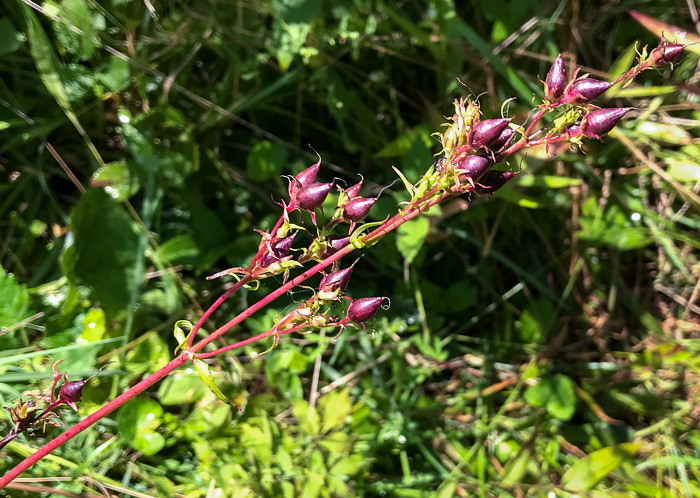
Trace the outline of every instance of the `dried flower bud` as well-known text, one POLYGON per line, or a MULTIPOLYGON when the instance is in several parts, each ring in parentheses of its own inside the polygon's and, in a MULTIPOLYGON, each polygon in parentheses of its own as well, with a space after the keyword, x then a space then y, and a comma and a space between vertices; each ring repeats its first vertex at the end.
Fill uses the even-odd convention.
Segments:
POLYGON ((518 172, 489 170, 479 181, 475 190, 477 193, 490 195, 499 189, 508 181, 515 176, 518 172))
POLYGON ((344 206, 344 216, 348 221, 357 222, 365 218, 368 214, 370 210, 377 200, 376 198, 367 198, 357 197, 347 202, 344 206))
POLYGON ((595 99, 612 86, 612 82, 603 81, 590 78, 583 78, 575 81, 567 88, 565 93, 561 100, 564 103, 584 103, 595 99))
POLYGON ((607 109, 600 109, 590 112, 582 123, 584 136, 592 138, 599 138, 603 135, 609 132, 631 108, 609 108, 607 109))
POLYGON ((491 145, 500 135, 508 125, 511 119, 507 118, 500 118, 498 119, 489 119, 481 121, 474 125, 470 133, 469 144, 473 147, 485 147, 491 145))
POLYGON ((493 164, 493 161, 490 156, 469 155, 455 166, 455 171, 461 176, 469 178, 473 181, 476 181, 486 173, 493 164))
POLYGON ((560 53, 555 60, 546 78, 545 85, 545 99, 550 102, 557 101, 564 93, 568 82, 568 78, 564 63, 564 62, 560 53))
POLYGON ((78 411, 76 403, 79 402, 82 396, 82 392, 86 382, 82 380, 66 382, 61 388, 58 397, 58 402, 62 402, 68 404, 74 411, 78 411))
POLYGON ((333 184, 331 183, 311 183, 300 190, 296 198, 296 202, 298 207, 305 210, 312 211, 321 206, 331 189, 333 184))

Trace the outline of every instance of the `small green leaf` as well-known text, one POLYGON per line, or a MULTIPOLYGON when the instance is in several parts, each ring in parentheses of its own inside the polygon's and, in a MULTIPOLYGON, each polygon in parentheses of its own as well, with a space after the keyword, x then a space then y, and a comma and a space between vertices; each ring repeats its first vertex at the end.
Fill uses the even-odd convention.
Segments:
POLYGON ((92 342, 101 340, 106 330, 105 315, 104 311, 99 308, 93 308, 87 312, 83 320, 83 330, 80 337, 81 340, 87 342, 92 342))
POLYGON ((11 20, 7 18, 0 18, 0 55, 6 55, 14 52, 20 48, 26 39, 25 35, 17 31, 11 20))
POLYGON ((209 392, 207 386, 198 375, 193 374, 187 374, 182 372, 178 372, 173 375, 167 377, 160 386, 158 393, 158 398, 161 404, 166 405, 179 405, 185 403, 194 403, 205 397, 209 392))
POLYGON ((218 387, 214 381, 213 376, 207 363, 195 357, 192 361, 200 377, 206 384, 209 388, 220 400, 229 405, 238 408, 238 406, 228 399, 218 387))
POLYGON ((525 342, 534 343, 538 343, 546 336, 553 324, 555 319, 554 310, 550 301, 543 298, 541 298, 529 303, 521 315, 519 322, 519 330, 520 338, 525 342))
POLYGON ((110 59, 109 64, 102 73, 97 74, 96 79, 100 82, 110 91, 115 92, 119 92, 125 89, 129 85, 131 75, 130 70, 129 63, 117 56, 112 56, 110 59))
POLYGON ((16 282, 14 275, 5 273, 0 265, 0 329, 14 325, 27 317, 29 304, 29 296, 26 287, 16 282))
POLYGON ((132 179, 127 166, 124 162, 112 162, 105 165, 97 170, 93 175, 91 181, 91 186, 103 188, 108 195, 116 200, 121 201, 125 200, 136 192, 139 187, 138 183, 135 178, 132 179))
POLYGON ((336 429, 343 425, 346 418, 352 414, 352 404, 349 395, 349 390, 345 389, 341 391, 332 391, 326 395, 320 398, 318 403, 321 416, 323 422, 321 432, 327 432, 331 430, 336 429))
POLYGON ((299 426, 306 434, 315 435, 319 433, 320 428, 320 424, 318 412, 314 409, 310 410, 309 403, 304 400, 301 399, 292 401, 293 413, 299 424, 299 426))
POLYGON ((279 144, 268 141, 261 141, 256 144, 248 155, 246 165, 248 173, 253 180, 261 181, 269 179, 280 175, 281 171, 287 160, 288 156, 287 150, 279 144))
POLYGON ((573 383, 566 375, 559 374, 542 379, 539 383, 529 387, 524 394, 525 400, 533 406, 538 407, 544 406, 549 414, 555 418, 562 420, 569 420, 574 414, 577 401, 574 389, 573 383))
POLYGON ((333 465, 329 473, 351 476, 356 474, 362 467, 366 459, 360 454, 354 454, 350 456, 342 459, 333 465))
POLYGON ((429 232, 430 228, 430 224, 428 218, 424 216, 419 216, 406 222, 398 227, 397 232, 397 248, 406 261, 410 263, 414 260, 423 246, 425 238, 429 232))
POLYGON ((105 20, 100 14, 93 15, 84 0, 64 0, 57 6, 59 19, 54 22, 54 29, 61 46, 69 52, 79 55, 82 60, 87 60, 93 55, 94 51, 99 45, 98 32, 105 27, 105 20))
POLYGON ((596 451, 577 461, 566 471, 562 477, 561 484, 564 489, 571 491, 584 491, 592 489, 597 483, 614 471, 624 462, 630 460, 641 446, 637 443, 623 443, 616 446, 607 447, 596 451))
POLYGON ((115 310, 123 309, 129 305, 132 295, 143 280, 145 270, 142 266, 138 266, 139 236, 131 219, 116 201, 102 190, 91 189, 84 193, 71 214, 71 229, 74 235, 74 244, 70 247, 71 251, 64 251, 63 260, 64 268, 68 269, 67 275, 70 280, 76 280, 93 288, 93 297, 101 302, 103 307, 115 310), (118 244, 113 243, 118 240, 118 244))
POLYGON ((167 261, 173 263, 183 259, 194 258, 199 255, 199 248, 193 238, 189 235, 177 235, 159 246, 158 253, 158 258, 162 261, 167 261))
POLYGON ((161 406, 153 400, 140 398, 136 398, 123 405, 119 410, 117 417, 117 426, 119 433, 135 450, 140 451, 149 456, 158 453, 163 447, 165 443, 163 436, 156 431, 162 422, 163 410, 161 406))

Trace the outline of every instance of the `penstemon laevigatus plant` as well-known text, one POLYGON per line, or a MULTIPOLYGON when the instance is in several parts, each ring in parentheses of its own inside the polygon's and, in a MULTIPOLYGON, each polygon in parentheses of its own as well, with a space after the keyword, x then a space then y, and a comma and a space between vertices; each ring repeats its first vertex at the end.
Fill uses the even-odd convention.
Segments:
MULTIPOLYGON (((339 265, 340 259, 357 249, 370 247, 399 226, 445 200, 465 194, 491 195, 516 175, 517 171, 492 169, 495 164, 506 162, 508 157, 524 148, 563 142, 579 145, 584 138, 599 139, 611 130, 630 108, 599 108, 591 102, 616 84, 629 85, 642 71, 670 64, 685 46, 662 39, 660 44, 650 52, 643 50, 635 66, 612 82, 596 80, 578 70, 569 79, 561 56, 557 57, 544 82, 545 98, 527 126, 516 125, 508 118, 482 119, 479 102, 468 98, 454 101, 454 115, 449 118, 444 131, 436 133, 442 146, 438 159, 414 185, 395 168, 411 197, 392 217, 380 222, 362 223, 378 198, 360 196, 362 182, 347 188, 341 188, 335 212, 325 226, 317 227, 315 214, 333 187, 333 183, 317 182, 320 161, 289 179, 289 200, 281 203, 282 213, 271 231, 258 231, 262 238, 257 252, 248 266, 228 269, 208 278, 233 275, 238 281, 217 299, 194 325, 184 321, 177 322, 175 328, 179 354, 169 363, 43 446, 0 478, 0 489, 49 453, 190 360, 211 389, 224 401, 234 406, 217 388, 204 360, 271 337, 272 345, 263 354, 274 348, 282 335, 308 332, 321 328, 335 328, 338 337, 349 323, 365 328, 365 322, 389 304, 389 297, 369 297, 355 300, 345 294, 355 263, 342 269, 339 265), (323 277, 315 294, 278 320, 271 330, 212 351, 204 348, 274 300, 328 267, 333 267, 323 277), (283 274, 282 285, 219 328, 195 343, 196 335, 214 311, 235 292, 244 286, 255 287, 265 278, 283 274), (305 228, 291 223, 290 213, 299 210, 309 212, 318 235, 308 247, 292 254, 296 232, 305 228), (291 273, 311 261, 317 263, 291 278, 291 273), (338 233, 338 225, 348 223, 348 233, 338 233), (537 127, 546 114, 551 118, 548 125, 537 127), (342 304, 345 299, 350 303, 346 309, 342 304)), ((19 400, 15 407, 7 408, 14 426, 0 442, 0 449, 21 433, 32 433, 41 425, 52 424, 57 406, 67 404, 76 411, 87 379, 70 381, 57 370, 58 361, 53 367, 54 372, 49 405, 39 410, 35 401, 19 400)))

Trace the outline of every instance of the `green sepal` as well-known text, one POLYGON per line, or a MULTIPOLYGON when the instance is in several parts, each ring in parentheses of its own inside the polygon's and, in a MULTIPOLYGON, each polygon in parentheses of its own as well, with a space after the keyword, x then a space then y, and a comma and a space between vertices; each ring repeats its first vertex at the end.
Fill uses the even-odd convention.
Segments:
POLYGON ((394 166, 392 166, 392 167, 402 181, 409 194, 413 197, 415 189, 412 183, 408 181, 408 180, 399 169, 394 166))
MULTIPOLYGON (((386 222, 388 218, 382 221, 366 223, 360 226, 355 230, 351 236, 350 242, 356 249, 360 249, 367 246, 367 244, 361 240, 362 232, 369 228, 376 226, 380 226, 386 222)), ((376 239, 377 240, 370 243, 373 245, 380 239, 376 239)))
POLYGON ((174 326, 174 335, 178 343, 178 346, 175 351, 176 355, 180 349, 185 350, 188 336, 191 332, 193 328, 192 323, 186 320, 178 320, 174 326), (186 333, 183 329, 187 329, 186 333))
POLYGON ((220 400, 229 405, 238 409, 238 406, 227 398, 214 382, 213 377, 208 365, 203 361, 197 358, 193 358, 193 363, 200 377, 211 390, 220 400))

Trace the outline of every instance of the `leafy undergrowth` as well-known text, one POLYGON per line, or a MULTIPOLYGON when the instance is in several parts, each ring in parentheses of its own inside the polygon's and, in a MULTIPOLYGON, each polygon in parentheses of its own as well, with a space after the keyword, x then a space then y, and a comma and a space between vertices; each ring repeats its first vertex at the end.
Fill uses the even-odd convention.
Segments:
MULTIPOLYGON (((603 144, 585 142, 582 150, 531 148, 510 163, 523 171, 488 202, 483 198, 454 200, 409 223, 371 249, 356 266, 351 284, 353 296, 390 295, 393 307, 363 332, 348 327, 336 342, 322 332, 284 337, 277 349, 250 362, 268 343, 210 363, 220 389, 243 408, 243 414, 220 402, 192 369, 182 369, 43 460, 3 492, 20 497, 51 488, 77 493, 147 496, 552 496, 700 496, 700 386, 698 280, 700 150, 697 139, 696 54, 691 46, 673 70, 645 73, 634 85, 606 96, 601 106, 635 107, 603 144)), ((225 268, 247 264, 259 248, 254 228, 271 229, 287 187, 284 178, 317 161, 308 143, 323 157, 321 176, 355 183, 359 172, 373 193, 395 180, 392 164, 414 181, 433 163, 438 147, 432 136, 455 97, 476 93, 492 118, 504 112, 523 124, 554 56, 562 52, 569 68, 580 65, 599 79, 612 79, 633 64, 636 50, 677 34, 646 20, 652 35, 615 2, 558 6, 533 0, 468 2, 457 8, 442 1, 396 5, 382 1, 213 2, 204 3, 62 0, 35 5, 16 0, 0 16, 0 315, 0 405, 13 408, 19 398, 47 396, 55 360, 71 380, 96 375, 85 388, 78 415, 65 408, 54 421, 68 427, 167 362, 177 346, 172 330, 176 320, 197 318, 231 282, 204 278, 225 268)), ((311 292, 302 288, 228 334, 237 339, 265 331, 311 292)), ((51 424, 31 437, 20 437, 2 450, 2 474, 62 429, 51 424)), ((211 331, 282 282, 270 279, 256 291, 242 289, 215 313, 206 330, 211 331)), ((689 29, 693 24, 684 4, 662 0, 645 6, 643 14, 689 29)), ((407 198, 396 185, 384 192, 370 214, 371 221, 382 220, 407 198)))

